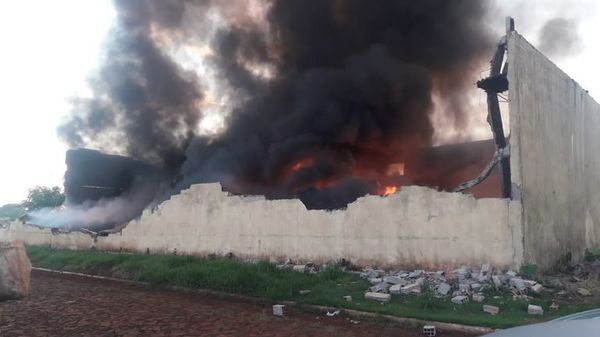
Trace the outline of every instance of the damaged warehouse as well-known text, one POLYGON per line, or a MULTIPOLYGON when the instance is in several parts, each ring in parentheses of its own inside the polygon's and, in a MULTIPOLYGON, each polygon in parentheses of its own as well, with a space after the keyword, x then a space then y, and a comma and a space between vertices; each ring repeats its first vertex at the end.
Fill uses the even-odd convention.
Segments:
MULTIPOLYGON (((580 259, 586 247, 600 245, 600 214, 597 208, 600 164, 597 129, 600 124, 600 107, 585 91, 517 33, 511 30, 500 43, 492 61, 491 76, 478 84, 486 93, 494 140, 461 145, 434 147, 410 154, 413 159, 398 167, 393 185, 398 190, 380 191, 377 184, 361 186, 355 198, 324 208, 319 200, 299 194, 297 198, 291 198, 287 190, 271 189, 253 193, 237 193, 233 185, 205 182, 182 186, 180 192, 147 209, 150 200, 143 200, 130 217, 138 217, 126 223, 113 219, 109 231, 104 228, 79 226, 87 230, 53 235, 51 229, 28 225, 18 221, 0 230, 2 240, 18 239, 30 244, 41 244, 72 249, 91 249, 188 254, 234 254, 241 257, 297 260, 323 262, 345 259, 361 265, 395 266, 406 265, 448 268, 484 262, 503 267, 517 267, 526 263, 534 263, 548 269, 562 256, 569 253, 580 259), (497 95, 507 89, 509 96, 510 133, 504 135, 497 95), (424 172, 431 163, 436 167, 446 167, 448 171, 437 180, 414 177, 409 181, 401 181, 410 172, 424 172), (450 166, 458 152, 465 161, 458 167, 450 166)), ((74 204, 85 204, 87 197, 77 197, 76 191, 82 187, 100 194, 95 198, 125 196, 139 177, 149 177, 157 183, 154 188, 161 190, 164 172, 146 164, 125 164, 139 168, 126 174, 124 180, 90 184, 82 182, 65 186, 74 204)), ((70 156, 86 155, 88 150, 75 150, 70 156)), ((77 174, 76 164, 70 164, 68 174, 77 174)), ((295 170, 303 170, 302 161, 295 170)))

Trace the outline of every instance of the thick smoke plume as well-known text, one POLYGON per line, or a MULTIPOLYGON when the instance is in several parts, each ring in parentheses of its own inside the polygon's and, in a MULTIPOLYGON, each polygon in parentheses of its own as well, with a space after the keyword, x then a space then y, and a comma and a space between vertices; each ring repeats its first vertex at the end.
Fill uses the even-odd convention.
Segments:
POLYGON ((75 103, 73 114, 58 132, 72 146, 89 146, 120 153, 158 165, 172 174, 177 190, 194 183, 219 181, 232 193, 263 194, 271 198, 300 197, 309 208, 339 208, 367 193, 380 193, 389 186, 411 183, 410 171, 390 170, 412 160, 416 150, 431 145, 434 130, 430 118, 434 110, 441 107, 453 123, 449 128, 465 127, 467 89, 473 86, 473 76, 489 53, 493 40, 486 29, 487 2, 472 0, 369 1, 365 0, 177 1, 115 1, 118 18, 107 51, 104 64, 93 82, 94 98, 75 103), (212 101, 218 101, 225 127, 219 134, 204 135, 198 132, 203 117, 214 108, 212 101), (443 103, 436 107, 433 96, 443 103))
POLYGON ((551 57, 564 57, 573 55, 581 51, 582 47, 581 37, 579 36, 578 23, 572 19, 557 17, 547 21, 541 29, 539 35, 540 42, 539 47, 540 51, 551 57))

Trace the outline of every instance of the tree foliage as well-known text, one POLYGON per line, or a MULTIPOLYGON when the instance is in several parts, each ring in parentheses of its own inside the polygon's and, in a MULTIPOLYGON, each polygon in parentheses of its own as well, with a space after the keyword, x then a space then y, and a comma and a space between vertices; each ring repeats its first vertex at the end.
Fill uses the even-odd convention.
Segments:
POLYGON ((30 189, 27 198, 23 201, 22 205, 28 211, 44 208, 53 208, 62 205, 65 200, 65 197, 61 190, 59 186, 49 187, 36 186, 35 188, 30 189))
POLYGON ((25 210, 23 206, 20 204, 6 204, 2 206, 0 206, 0 219, 7 219, 14 220, 20 217, 25 214, 25 210))

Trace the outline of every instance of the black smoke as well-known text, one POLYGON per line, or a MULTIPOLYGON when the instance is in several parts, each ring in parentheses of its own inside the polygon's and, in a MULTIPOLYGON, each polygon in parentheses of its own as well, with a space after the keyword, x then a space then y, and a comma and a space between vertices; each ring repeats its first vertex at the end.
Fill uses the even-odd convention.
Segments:
POLYGON ((578 22, 573 19, 569 19, 560 17, 556 17, 547 21, 540 30, 539 35, 539 50, 551 57, 564 57, 576 54, 582 49, 582 41, 578 29, 578 22))
POLYGON ((430 146, 434 130, 430 118, 434 108, 433 94, 443 100, 447 116, 456 123, 448 127, 464 127, 466 89, 472 87, 473 74, 488 55, 493 40, 486 28, 488 3, 477 0, 378 0, 282 0, 241 2, 148 0, 144 1, 115 1, 118 19, 103 67, 93 84, 95 98, 77 103, 71 118, 60 128, 60 134, 73 146, 89 145, 106 149, 118 149, 123 153, 161 166, 172 172, 179 189, 194 183, 220 181, 226 190, 236 193, 263 194, 271 198, 300 197, 309 208, 339 208, 367 193, 375 193, 390 164, 410 160, 417 148, 430 146), (202 115, 204 78, 199 74, 186 70, 165 50, 178 45, 210 46, 211 53, 201 57, 233 96, 224 131, 216 136, 202 136, 195 132, 202 115), (249 2, 265 9, 265 16, 257 18, 251 14, 249 2), (259 74, 256 69, 267 65, 268 75, 259 74), (210 20, 218 12, 221 20, 210 20))

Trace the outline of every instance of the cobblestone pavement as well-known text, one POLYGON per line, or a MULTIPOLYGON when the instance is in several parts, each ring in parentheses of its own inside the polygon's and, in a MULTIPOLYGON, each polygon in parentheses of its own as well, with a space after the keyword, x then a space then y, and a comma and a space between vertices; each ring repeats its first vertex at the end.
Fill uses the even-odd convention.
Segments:
MULTIPOLYGON (((142 336, 146 337, 161 336, 301 336, 319 337, 324 336, 423 336, 420 332, 397 327, 363 322, 355 324, 344 318, 296 312, 291 312, 285 319, 272 316, 270 306, 236 300, 219 298, 205 295, 180 293, 153 289, 113 282, 34 271, 32 276, 32 293, 28 299, 21 301, 9 301, 0 303, 0 337, 24 336, 28 337, 45 336, 142 336)), ((462 334, 437 334, 441 336, 459 336, 462 334)))

